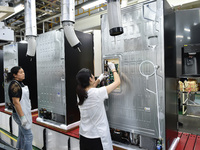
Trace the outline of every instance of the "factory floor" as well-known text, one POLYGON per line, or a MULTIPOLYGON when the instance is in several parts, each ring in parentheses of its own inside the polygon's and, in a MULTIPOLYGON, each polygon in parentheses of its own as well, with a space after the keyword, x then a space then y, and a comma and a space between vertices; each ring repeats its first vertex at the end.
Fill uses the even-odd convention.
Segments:
MULTIPOLYGON (((15 146, 16 148, 17 137, 12 134, 9 132, 0 127, 0 150, 16 150, 15 146)), ((33 112, 35 113, 32 113, 33 120, 33 124, 40 126, 45 126, 45 128, 51 129, 55 131, 66 135, 67 136, 73 137, 75 138, 79 138, 79 128, 74 128, 70 130, 66 131, 62 130, 63 129, 58 129, 54 127, 40 123, 37 122, 36 119, 38 115, 37 112, 33 112)), ((120 143, 116 142, 114 143, 113 144, 114 150, 125 150, 129 149, 134 150, 144 150, 144 149, 137 147, 139 146, 129 145, 124 145, 120 143)), ((9 113, 4 111, 4 107, 0 107, 0 112, 9 113)), ((40 149, 35 146, 33 146, 33 150, 38 150, 40 149)), ((74 149, 73 146, 72 149, 74 149)), ((51 131, 50 133, 52 133, 51 131)), ((76 147, 75 149, 77 149, 76 147)), ((48 140, 48 137, 47 138, 48 140)))
POLYGON ((179 120, 179 126, 178 128, 180 140, 178 146, 177 145, 176 150, 199 150, 200 148, 200 117, 189 116, 185 115, 179 114, 178 118, 179 120))
MULTIPOLYGON (((190 147, 191 150, 199 150, 200 148, 200 118, 183 115, 179 115, 179 128, 178 128, 180 140, 178 146, 176 150, 189 150, 184 148, 189 147, 190 147)), ((15 149, 17 137, 13 135, 1 128, 0 129, 0 139, 7 139, 8 143, 11 143, 11 145, 7 145, 0 140, 0 150, 11 150, 15 149)), ((77 137, 78 131, 78 129, 77 129, 72 132, 68 132, 68 134, 74 137, 77 137)), ((33 122, 37 124, 36 120, 35 119, 37 116, 37 114, 33 114, 33 122)), ((40 150, 36 147, 33 147, 33 150, 40 150)), ((116 146, 118 146, 117 143, 116 146)), ((1 112, 1 108, 0 110, 1 112)))
POLYGON ((193 117, 185 115, 180 115, 179 113, 179 132, 184 132, 193 134, 200 135, 200 117, 193 117))
MULTIPOLYGON (((16 146, 17 141, 17 137, 1 128, 0 129, 0 150, 5 150, 3 149, 8 150, 14 150, 16 146), (8 138, 6 139, 11 140, 8 142, 12 144, 10 145, 6 143, 6 142, 1 140, 1 138, 4 139, 8 138)), ((34 146, 33 145, 33 150, 40 150, 40 149, 34 146)))

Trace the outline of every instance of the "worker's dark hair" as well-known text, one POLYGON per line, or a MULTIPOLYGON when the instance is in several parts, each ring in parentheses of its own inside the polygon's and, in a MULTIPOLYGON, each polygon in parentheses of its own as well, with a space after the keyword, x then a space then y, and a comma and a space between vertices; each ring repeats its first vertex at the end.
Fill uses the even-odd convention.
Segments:
POLYGON ((77 72, 76 79, 78 83, 78 85, 76 89, 76 92, 78 96, 79 100, 78 105, 82 105, 85 100, 88 96, 86 90, 84 89, 90 85, 89 80, 90 82, 90 77, 92 77, 92 74, 90 70, 85 68, 81 69, 78 73, 77 72))
POLYGON ((8 74, 7 72, 7 80, 6 78, 7 82, 8 82, 14 79, 14 78, 13 74, 17 75, 19 71, 21 68, 20 66, 15 66, 15 68, 14 66, 8 74))

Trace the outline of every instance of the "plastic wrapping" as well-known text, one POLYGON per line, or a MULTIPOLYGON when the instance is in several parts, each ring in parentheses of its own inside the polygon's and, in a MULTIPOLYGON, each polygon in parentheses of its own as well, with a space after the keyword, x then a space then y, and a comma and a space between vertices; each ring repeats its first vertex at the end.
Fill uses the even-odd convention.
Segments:
POLYGON ((33 57, 35 55, 36 49, 36 38, 33 36, 31 36, 27 38, 28 42, 27 55, 33 57))
POLYGON ((63 22, 64 32, 66 37, 68 41, 71 46, 71 47, 75 48, 79 47, 80 43, 74 31, 74 28, 73 23, 69 22, 63 22))
POLYGON ((180 140, 180 137, 178 137, 175 139, 174 140, 169 149, 170 150, 175 150, 180 140))

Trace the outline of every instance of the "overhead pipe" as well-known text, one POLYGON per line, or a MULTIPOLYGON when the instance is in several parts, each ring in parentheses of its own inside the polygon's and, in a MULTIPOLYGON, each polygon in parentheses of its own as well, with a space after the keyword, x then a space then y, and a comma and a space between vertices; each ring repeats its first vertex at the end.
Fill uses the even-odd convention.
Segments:
POLYGON ((25 0, 25 33, 28 44, 27 52, 27 56, 33 57, 35 56, 36 48, 36 38, 37 34, 36 17, 36 7, 35 0, 25 0))
POLYGON ((75 16, 75 5, 74 0, 62 0, 61 7, 61 17, 62 23, 64 30, 65 35, 71 47, 76 48, 80 51, 79 47, 81 44, 76 35, 74 30, 75 16))
POLYGON ((108 0, 108 5, 107 7, 108 11, 108 15, 109 29, 110 27, 109 31, 111 36, 115 36, 123 34, 122 20, 121 15, 120 0, 108 0))

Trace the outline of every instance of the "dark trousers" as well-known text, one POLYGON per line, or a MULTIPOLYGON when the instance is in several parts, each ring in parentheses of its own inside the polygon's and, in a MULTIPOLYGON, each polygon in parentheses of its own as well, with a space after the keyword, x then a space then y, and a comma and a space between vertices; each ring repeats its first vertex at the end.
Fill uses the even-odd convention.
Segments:
POLYGON ((90 139, 80 135, 80 150, 103 150, 102 143, 101 144, 101 139, 99 138, 90 139))

